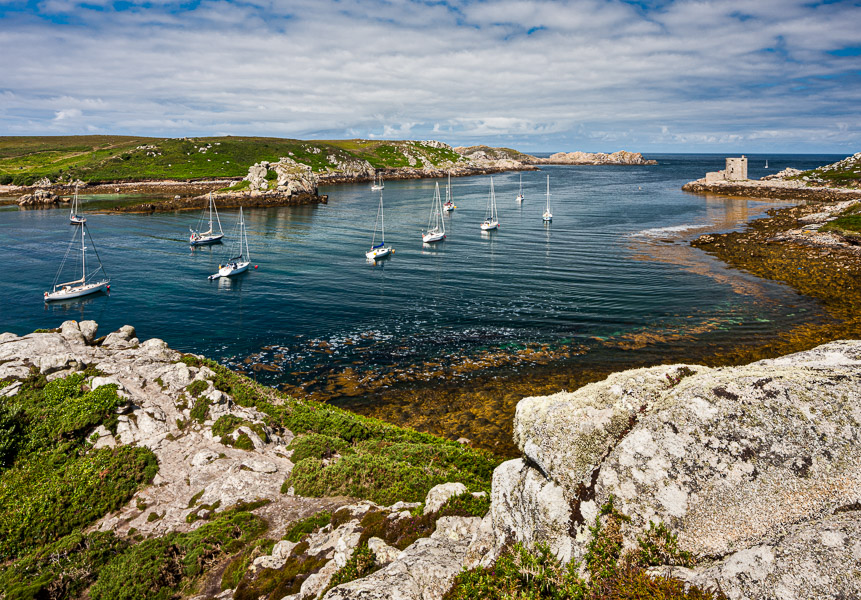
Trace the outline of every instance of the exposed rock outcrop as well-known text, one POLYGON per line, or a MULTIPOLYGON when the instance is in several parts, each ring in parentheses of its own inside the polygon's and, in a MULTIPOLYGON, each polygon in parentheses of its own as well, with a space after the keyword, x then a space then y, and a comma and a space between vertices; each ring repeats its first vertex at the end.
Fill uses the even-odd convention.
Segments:
POLYGON ((578 151, 568 153, 562 152, 556 153, 547 158, 541 158, 533 157, 533 164, 583 165, 657 165, 657 161, 649 159, 644 159, 641 153, 621 150, 613 153, 590 153, 578 151))
MULTIPOLYGON (((505 463, 495 471, 492 512, 496 540, 547 542, 562 557, 582 558, 598 508, 613 495, 619 508, 633 519, 623 532, 626 547, 636 547, 636 535, 650 522, 663 522, 679 534, 679 546, 700 558, 701 566, 686 575, 694 582, 717 584, 733 598, 772 598, 774 582, 783 581, 800 596, 808 591, 786 582, 804 569, 805 561, 830 560, 842 565, 857 549, 847 541, 861 519, 861 388, 861 341, 833 342, 809 351, 739 367, 714 369, 698 366, 664 366, 623 372, 570 393, 524 399, 518 404, 514 427, 516 441, 525 459, 505 463), (745 575, 739 561, 764 573, 758 580, 745 575)), ((833 590, 827 597, 850 597, 858 593, 859 579, 834 576, 816 585, 833 590)))
POLYGON ((33 206, 55 204, 62 202, 68 202, 70 198, 63 198, 48 190, 38 189, 31 193, 21 196, 18 202, 18 206, 33 206))

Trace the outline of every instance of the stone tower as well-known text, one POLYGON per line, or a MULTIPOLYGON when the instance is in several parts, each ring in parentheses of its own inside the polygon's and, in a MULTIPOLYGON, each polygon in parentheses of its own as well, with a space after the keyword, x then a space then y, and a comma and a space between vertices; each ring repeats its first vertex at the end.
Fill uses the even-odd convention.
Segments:
POLYGON ((748 159, 743 155, 739 158, 726 158, 725 180, 748 180, 748 159))

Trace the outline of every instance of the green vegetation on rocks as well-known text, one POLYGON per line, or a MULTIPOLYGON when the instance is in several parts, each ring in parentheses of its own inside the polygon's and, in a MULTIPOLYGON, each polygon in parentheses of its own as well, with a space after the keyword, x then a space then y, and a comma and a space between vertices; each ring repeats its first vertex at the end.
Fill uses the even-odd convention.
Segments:
POLYGON ((293 542, 298 542, 306 535, 311 533, 328 524, 332 521, 332 515, 327 511, 323 511, 296 522, 285 534, 283 539, 293 542))
POLYGON ((297 494, 308 496, 345 495, 368 499, 381 504, 390 504, 399 500, 421 501, 433 485, 450 481, 461 481, 472 491, 489 491, 492 471, 501 461, 488 452, 474 449, 431 435, 392 425, 377 419, 365 417, 325 404, 306 400, 301 402, 248 380, 213 361, 188 355, 182 360, 192 366, 207 366, 215 372, 214 387, 230 396, 238 405, 254 408, 266 415, 267 426, 277 431, 288 429, 299 436, 292 444, 295 467, 281 489, 286 493, 292 486, 297 494), (324 459, 334 456, 333 450, 342 456, 326 465, 324 459))
POLYGON ((45 544, 50 544, 125 504, 141 486, 150 482, 159 468, 154 454, 146 448, 123 447, 112 449, 91 450, 85 435, 98 424, 115 425, 115 410, 124 401, 117 396, 115 385, 103 386, 87 393, 81 388, 86 375, 76 374, 48 383, 42 375, 32 375, 15 396, 0 400, 0 451, 4 468, 0 476, 0 559, 13 558, 45 544))
POLYGON ((184 534, 172 533, 162 537, 145 540, 112 559, 102 570, 97 580, 90 590, 90 597, 94 600, 167 600, 188 589, 207 568, 225 555, 239 552, 250 542, 260 537, 266 530, 266 523, 261 519, 239 507, 220 514, 218 518, 193 531, 184 534))
POLYGON ((621 529, 630 519, 615 508, 612 497, 601 509, 590 531, 592 536, 583 562, 588 578, 580 577, 580 563, 573 561, 564 566, 552 553, 549 546, 541 544, 528 548, 518 543, 508 550, 489 567, 463 571, 446 594, 444 600, 499 600, 515 598, 535 600, 634 600, 638 599, 663 600, 726 600, 726 596, 720 591, 705 590, 659 574, 647 572, 645 568, 664 560, 661 564, 681 564, 692 566, 691 557, 678 552, 673 535, 662 525, 652 526, 640 541, 639 551, 623 552, 621 529))

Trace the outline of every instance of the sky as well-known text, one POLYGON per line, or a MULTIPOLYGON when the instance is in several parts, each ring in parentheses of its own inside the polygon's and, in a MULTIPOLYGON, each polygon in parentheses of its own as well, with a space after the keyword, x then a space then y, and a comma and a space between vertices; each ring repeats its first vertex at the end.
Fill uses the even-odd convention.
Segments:
POLYGON ((804 153, 850 154, 861 150, 861 1, 743 0, 423 0, 0 0, 0 135, 130 134, 155 136, 252 135, 309 139, 436 139, 455 145, 489 144, 529 151, 586 151, 804 153))

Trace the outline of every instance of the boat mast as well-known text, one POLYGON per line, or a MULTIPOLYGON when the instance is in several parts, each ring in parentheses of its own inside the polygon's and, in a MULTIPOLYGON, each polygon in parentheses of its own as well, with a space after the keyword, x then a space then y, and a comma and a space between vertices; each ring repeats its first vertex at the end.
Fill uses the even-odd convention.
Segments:
POLYGON ((81 232, 82 234, 82 277, 81 282, 84 283, 86 282, 86 258, 85 235, 85 225, 82 224, 81 232))
MULTIPOLYGON (((384 221, 383 198, 383 194, 381 189, 380 198, 380 203, 379 212, 381 219, 381 242, 384 247, 385 244, 385 238, 384 240, 385 232, 384 221)), ((382 175, 381 177, 381 183, 382 181, 382 175)))
POLYGON ((548 213, 550 212, 549 201, 550 192, 549 191, 549 173, 547 176, 547 181, 546 202, 546 212, 548 213))

